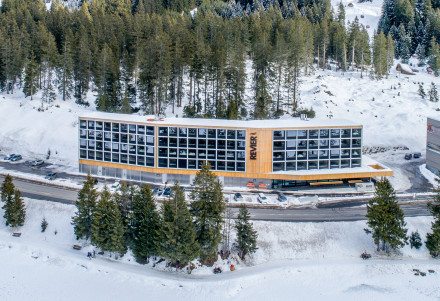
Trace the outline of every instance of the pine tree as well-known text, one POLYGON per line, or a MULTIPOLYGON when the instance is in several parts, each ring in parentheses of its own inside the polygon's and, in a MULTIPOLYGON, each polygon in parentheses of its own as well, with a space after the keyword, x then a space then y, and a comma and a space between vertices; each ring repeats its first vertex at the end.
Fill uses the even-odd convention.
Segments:
POLYGON ((33 100, 33 95, 37 92, 38 84, 38 72, 37 68, 38 68, 35 56, 33 52, 31 51, 28 58, 25 70, 25 77, 24 82, 23 91, 26 97, 29 96, 31 97, 31 100, 33 100))
POLYGON ((235 228, 237 232, 237 236, 235 246, 238 250, 240 258, 243 260, 247 254, 255 253, 258 248, 256 246, 258 236, 257 231, 253 229, 253 225, 249 221, 250 215, 245 205, 241 205, 237 219, 235 223, 235 228))
POLYGON ((416 231, 411 233, 409 241, 410 243, 411 248, 413 248, 413 247, 419 250, 422 245, 420 234, 416 231))
POLYGON ((157 211, 152 191, 149 185, 143 185, 140 190, 135 194, 133 206, 132 233, 131 249, 138 263, 148 263, 151 256, 159 255, 160 247, 160 232, 161 227, 159 214, 157 211))
POLYGON ((75 204, 77 210, 75 214, 72 218, 72 224, 74 227, 74 232, 77 239, 89 239, 92 234, 92 225, 94 214, 93 214, 96 206, 96 202, 98 195, 94 186, 94 180, 89 173, 86 180, 83 185, 83 188, 79 191, 77 200, 75 204))
POLYGON ((383 33, 382 32, 374 36, 373 47, 373 64, 376 76, 381 79, 387 72, 387 50, 386 39, 383 33))
POLYGON ((48 226, 48 223, 46 219, 44 217, 41 223, 41 232, 45 232, 48 226))
POLYGON ((419 96, 423 99, 425 98, 426 94, 423 87, 423 84, 419 84, 419 87, 418 92, 419 96))
POLYGON ((202 260, 208 259, 206 260, 214 259, 217 253, 219 243, 221 239, 221 231, 223 220, 222 215, 225 209, 225 203, 222 190, 222 185, 220 181, 210 169, 209 163, 204 163, 201 168, 201 170, 197 172, 196 176, 192 184, 193 188, 191 192, 191 198, 193 201, 191 204, 191 213, 194 218, 196 233, 196 238, 201 248, 201 256, 202 260))
POLYGON ((6 206, 8 203, 12 202, 15 189, 15 186, 14 186, 12 177, 8 174, 5 178, 3 184, 2 182, 1 191, 1 201, 5 204, 2 206, 6 206))
POLYGON ((439 97, 437 89, 435 84, 432 81, 430 90, 428 91, 429 101, 433 102, 437 102, 439 101, 439 97))
POLYGON ((436 195, 433 201, 428 204, 428 207, 432 216, 434 220, 431 224, 431 233, 427 233, 426 238, 425 244, 430 253, 432 257, 438 257, 440 254, 440 190, 438 186, 435 191, 436 191, 436 195))
POLYGON ((65 33, 64 39, 62 47, 62 52, 60 56, 60 63, 56 70, 58 78, 58 90, 61 92, 63 101, 70 99, 72 95, 73 91, 73 72, 74 64, 72 56, 72 48, 71 44, 73 40, 73 34, 70 28, 68 28, 65 33))
POLYGON ((195 227, 186 204, 184 194, 180 187, 176 180, 176 182, 173 188, 171 197, 164 202, 162 208, 162 220, 161 243, 160 254, 171 262, 181 266, 182 265, 195 259, 199 256, 200 249, 196 239, 195 227))
POLYGON ((429 62, 430 67, 435 73, 436 77, 437 76, 439 75, 440 67, 440 47, 438 43, 436 41, 434 37, 432 37, 429 54, 428 64, 429 62))
POLYGON ((107 251, 111 253, 116 253, 123 257, 127 250, 126 240, 124 236, 124 228, 121 217, 121 214, 116 203, 113 199, 111 194, 106 187, 100 194, 100 198, 93 213, 91 244, 92 244, 99 248, 103 251, 107 251))
POLYGON ((397 202, 394 189, 388 179, 384 179, 377 184, 374 198, 370 200, 367 206, 367 212, 366 216, 368 220, 367 223, 368 227, 364 232, 371 234, 378 249, 389 253, 390 249, 395 249, 404 246, 407 242, 407 229, 405 228, 406 224, 404 220, 404 214, 397 202))
POLYGON ((15 189, 12 201, 8 203, 4 206, 5 214, 4 212, 4 217, 6 220, 6 226, 11 226, 9 227, 15 228, 23 226, 25 221, 26 214, 25 205, 22 198, 21 192, 17 189, 15 189))

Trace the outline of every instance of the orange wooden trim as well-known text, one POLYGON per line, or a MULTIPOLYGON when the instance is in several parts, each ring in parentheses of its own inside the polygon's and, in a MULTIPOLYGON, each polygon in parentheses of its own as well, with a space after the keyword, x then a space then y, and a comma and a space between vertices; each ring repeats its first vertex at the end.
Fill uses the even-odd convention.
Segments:
MULTIPOLYGON (((218 171, 213 171, 217 176, 245 178, 252 179, 264 179, 287 180, 303 181, 322 180, 335 180, 356 178, 354 179, 376 177, 393 176, 393 171, 378 171, 355 173, 338 173, 299 175, 290 175, 275 173, 258 173, 218 171)), ((155 173, 177 174, 190 175, 195 175, 199 170, 178 169, 160 168, 155 168, 131 165, 116 163, 96 161, 87 160, 83 159, 79 159, 79 164, 84 164, 107 167, 155 173)))

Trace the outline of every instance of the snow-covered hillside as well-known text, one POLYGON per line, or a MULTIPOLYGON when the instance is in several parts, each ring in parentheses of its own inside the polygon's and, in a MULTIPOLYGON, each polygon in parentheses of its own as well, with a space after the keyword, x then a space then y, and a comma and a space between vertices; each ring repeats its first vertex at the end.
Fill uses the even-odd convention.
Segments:
MULTIPOLYGON (((440 263, 430 257, 426 248, 415 250, 406 245, 401 255, 390 257, 375 255, 368 261, 361 260, 358 255, 365 250, 374 254, 374 246, 371 238, 364 233, 365 222, 309 223, 288 223, 254 222, 259 233, 257 253, 245 264, 238 264, 235 272, 228 271, 226 262, 219 262, 224 268, 222 275, 214 275, 209 267, 197 268, 191 275, 171 269, 166 272, 163 263, 152 269, 151 265, 142 266, 134 263, 130 254, 117 261, 101 256, 88 261, 86 254, 93 248, 86 246, 80 251, 73 250, 71 245, 76 244, 70 219, 74 211, 73 206, 33 200, 27 200, 27 220, 20 238, 12 237, 11 230, 0 224, 0 300, 120 300, 135 299, 170 300, 349 300, 436 300, 440 297, 440 263), (431 268, 436 272, 425 277, 413 275, 413 267, 426 272, 431 268), (40 223, 44 216, 49 224, 45 234, 41 232, 40 223)), ((409 232, 418 230, 423 238, 430 225, 430 218, 407 218, 409 232)))

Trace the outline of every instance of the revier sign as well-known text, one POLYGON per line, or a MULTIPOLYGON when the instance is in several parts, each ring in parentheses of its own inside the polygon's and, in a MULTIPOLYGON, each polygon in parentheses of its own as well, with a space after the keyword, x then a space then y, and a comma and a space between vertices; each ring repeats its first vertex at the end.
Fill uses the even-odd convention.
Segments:
POLYGON ((256 160, 257 158, 257 137, 256 133, 251 133, 250 140, 250 160, 256 160))

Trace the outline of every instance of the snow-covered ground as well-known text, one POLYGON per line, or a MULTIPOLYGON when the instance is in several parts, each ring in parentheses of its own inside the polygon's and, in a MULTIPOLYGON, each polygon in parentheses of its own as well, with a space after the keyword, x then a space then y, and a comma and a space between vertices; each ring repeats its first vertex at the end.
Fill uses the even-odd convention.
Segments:
MULTIPOLYGON (((440 296, 440 262, 430 258, 426 247, 416 250, 406 246, 400 255, 386 256, 375 254, 372 239, 364 233, 365 222, 310 223, 253 222, 259 234, 257 252, 245 263, 236 264, 237 270, 233 272, 227 271, 227 262, 217 262, 224 267, 222 275, 213 275, 212 268, 198 267, 190 276, 183 271, 168 270, 161 264, 152 269, 151 264, 144 266, 135 263, 129 254, 118 260, 100 256, 88 261, 85 254, 93 248, 86 245, 81 251, 72 250, 72 245, 76 244, 70 219, 74 211, 74 206, 27 199, 27 219, 20 238, 11 236, 11 230, 6 228, 2 222, 0 226, 0 300, 121 300, 132 299, 171 300, 293 300, 438 300, 440 296), (436 272, 425 277, 413 275, 413 267, 425 272, 431 269, 436 272), (373 259, 362 261, 358 256, 365 250, 373 254, 373 259), (44 216, 49 224, 45 234, 41 232, 40 223, 44 216)), ((430 217, 407 218, 409 232, 418 230, 423 239, 430 226, 430 217)))

